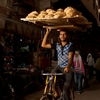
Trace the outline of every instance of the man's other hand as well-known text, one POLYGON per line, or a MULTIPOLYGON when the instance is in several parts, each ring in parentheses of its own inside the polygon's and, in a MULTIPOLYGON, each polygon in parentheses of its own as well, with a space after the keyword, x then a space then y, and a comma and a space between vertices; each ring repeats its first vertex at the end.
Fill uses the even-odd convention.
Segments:
POLYGON ((64 70, 64 72, 67 72, 65 73, 69 72, 69 67, 65 67, 64 70))

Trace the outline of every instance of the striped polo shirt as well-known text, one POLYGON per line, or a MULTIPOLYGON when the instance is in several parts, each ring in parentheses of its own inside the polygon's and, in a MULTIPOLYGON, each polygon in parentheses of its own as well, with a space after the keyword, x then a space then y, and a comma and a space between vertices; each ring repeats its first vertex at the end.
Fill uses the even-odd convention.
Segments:
MULTIPOLYGON (((70 42, 67 44, 63 47, 62 47, 61 43, 56 43, 57 56, 58 60, 58 66, 62 67, 60 68, 65 68, 68 63, 68 53, 70 52, 74 52, 74 50, 73 46, 71 42, 70 42)), ((53 47, 53 46, 52 45, 52 47, 53 47)))

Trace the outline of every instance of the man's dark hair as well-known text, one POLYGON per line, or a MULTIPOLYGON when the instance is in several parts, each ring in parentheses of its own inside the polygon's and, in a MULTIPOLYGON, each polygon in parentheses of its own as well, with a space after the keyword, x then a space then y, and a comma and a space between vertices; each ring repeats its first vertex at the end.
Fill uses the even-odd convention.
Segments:
POLYGON ((65 33, 69 35, 70 33, 70 31, 66 29, 62 29, 59 31, 62 31, 67 32, 65 33))

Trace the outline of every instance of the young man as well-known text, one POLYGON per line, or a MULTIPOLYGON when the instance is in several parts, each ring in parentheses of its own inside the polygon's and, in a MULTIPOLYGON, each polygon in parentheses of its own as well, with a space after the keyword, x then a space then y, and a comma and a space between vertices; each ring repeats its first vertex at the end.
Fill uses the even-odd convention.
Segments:
MULTIPOLYGON (((63 73, 65 73, 64 76, 65 76, 65 80, 63 88, 62 99, 63 100, 70 100, 70 89, 73 77, 73 72, 72 68, 74 53, 74 48, 72 43, 70 42, 69 41, 69 33, 64 29, 60 31, 59 36, 60 42, 58 43, 52 44, 48 44, 46 43, 47 39, 48 36, 51 30, 52 29, 47 29, 46 33, 43 39, 41 46, 45 48, 50 48, 55 49, 57 50, 58 64, 52 71, 52 73, 54 73, 60 71, 63 73)), ((54 96, 57 97, 57 93, 56 91, 54 96)))

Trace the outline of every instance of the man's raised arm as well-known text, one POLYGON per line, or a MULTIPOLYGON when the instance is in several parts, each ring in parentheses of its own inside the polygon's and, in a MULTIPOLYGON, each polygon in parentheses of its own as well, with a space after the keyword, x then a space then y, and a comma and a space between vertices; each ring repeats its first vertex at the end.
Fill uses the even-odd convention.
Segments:
POLYGON ((51 30, 52 29, 46 29, 46 34, 45 34, 43 39, 42 42, 41 46, 45 48, 51 48, 51 44, 47 44, 47 38, 51 30))

